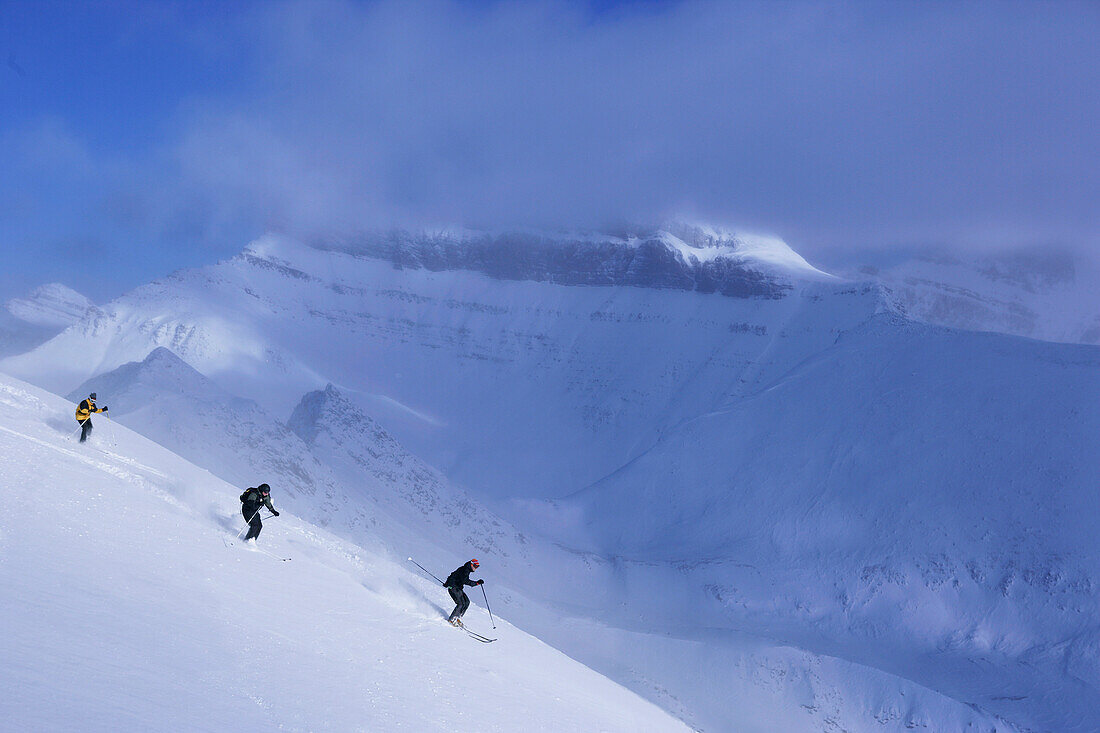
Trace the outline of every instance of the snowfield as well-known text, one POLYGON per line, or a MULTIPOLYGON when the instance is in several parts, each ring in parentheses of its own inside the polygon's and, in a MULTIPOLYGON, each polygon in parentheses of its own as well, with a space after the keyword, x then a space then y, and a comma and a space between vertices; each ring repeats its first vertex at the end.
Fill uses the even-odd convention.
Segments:
POLYGON ((260 548, 293 559, 288 563, 229 542, 241 526, 239 490, 125 428, 99 417, 93 443, 80 446, 73 436, 70 403, 12 379, 0 378, 0 600, 0 712, 5 730, 160 731, 292 730, 373 731, 528 730, 551 731, 675 731, 688 729, 666 713, 498 618, 496 631, 476 602, 466 616, 470 626, 500 638, 493 644, 481 644, 443 622, 451 607, 444 590, 385 556, 363 550, 287 513, 265 523, 260 548))
MULTIPOLYGON (((209 472, 209 486, 232 486, 199 501, 203 521, 234 522, 241 488, 266 480, 296 521, 272 520, 263 537, 299 563, 307 545, 290 528, 301 527, 371 566, 352 578, 373 588, 415 586, 399 561, 410 555, 443 574, 471 555, 481 558, 497 609, 514 625, 701 731, 1100 731, 1100 605, 1093 520, 1100 508, 1100 348, 941 328, 912 321, 880 284, 839 280, 813 269, 779 241, 696 230, 660 238, 557 242, 569 255, 558 259, 548 239, 489 262, 511 239, 449 233, 312 247, 271 235, 233 259, 150 283, 94 311, 43 346, 0 362, 1 370, 74 400, 94 390, 118 422, 209 472), (766 270, 749 290, 700 290, 715 271, 730 282, 766 270)), ((40 430, 69 430, 72 402, 50 403, 58 418, 40 430)), ((187 482, 162 490, 186 507, 197 507, 187 482)))

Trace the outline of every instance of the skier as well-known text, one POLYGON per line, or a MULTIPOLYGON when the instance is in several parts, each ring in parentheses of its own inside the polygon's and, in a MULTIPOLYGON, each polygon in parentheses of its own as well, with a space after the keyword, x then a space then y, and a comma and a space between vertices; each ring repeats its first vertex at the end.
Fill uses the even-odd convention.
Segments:
POLYGON ((274 516, 279 516, 279 512, 273 508, 270 497, 270 486, 266 483, 262 483, 257 487, 249 487, 240 497, 242 504, 242 514, 250 528, 245 538, 245 542, 256 539, 262 529, 262 523, 259 515, 262 507, 266 506, 274 516))
POLYGON ((464 586, 476 587, 484 584, 484 580, 470 581, 470 574, 479 567, 479 560, 472 559, 451 573, 447 578, 444 584, 456 605, 448 620, 452 625, 462 626, 461 618, 468 608, 470 601, 464 590, 464 586))
POLYGON ((96 408, 96 393, 92 391, 86 399, 81 401, 76 408, 75 415, 76 421, 81 425, 81 433, 79 441, 81 443, 86 441, 92 430, 92 423, 90 417, 92 413, 106 413, 108 410, 107 406, 100 408, 96 408))

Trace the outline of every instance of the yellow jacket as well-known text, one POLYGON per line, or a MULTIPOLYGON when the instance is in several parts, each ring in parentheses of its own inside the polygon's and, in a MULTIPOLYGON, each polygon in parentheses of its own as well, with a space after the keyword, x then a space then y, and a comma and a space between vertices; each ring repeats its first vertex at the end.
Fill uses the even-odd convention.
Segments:
POLYGON ((95 401, 89 398, 80 402, 75 411, 75 417, 78 422, 82 423, 88 419, 92 413, 99 413, 105 411, 95 406, 95 401))

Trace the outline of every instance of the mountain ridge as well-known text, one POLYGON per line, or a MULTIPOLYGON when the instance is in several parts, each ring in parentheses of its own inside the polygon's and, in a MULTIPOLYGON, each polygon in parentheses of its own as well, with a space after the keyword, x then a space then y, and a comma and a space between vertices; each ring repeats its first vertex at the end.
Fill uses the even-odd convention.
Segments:
POLYGON ((792 289, 791 279, 825 280, 832 277, 811 266, 779 239, 741 234, 718 228, 681 222, 667 222, 658 228, 626 227, 616 232, 548 232, 533 230, 482 232, 449 229, 413 231, 400 229, 371 233, 338 241, 315 240, 312 245, 320 249, 383 259, 402 269, 471 270, 502 280, 526 280, 566 285, 610 286, 614 285, 687 290, 743 298, 781 298, 792 289))

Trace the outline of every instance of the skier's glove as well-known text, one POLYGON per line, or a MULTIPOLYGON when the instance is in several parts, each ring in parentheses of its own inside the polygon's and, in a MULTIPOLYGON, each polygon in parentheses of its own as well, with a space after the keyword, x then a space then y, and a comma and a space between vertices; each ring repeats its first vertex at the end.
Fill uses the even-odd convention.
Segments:
POLYGON ((103 412, 107 412, 108 411, 108 407, 106 406, 105 405, 102 409, 103 412))
POLYGON ((278 516, 281 514, 277 511, 272 510, 274 511, 272 511, 273 516, 279 517, 278 516))
POLYGON ((484 580, 483 579, 479 579, 477 582, 477 585, 482 585, 484 584, 484 580))

